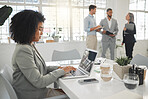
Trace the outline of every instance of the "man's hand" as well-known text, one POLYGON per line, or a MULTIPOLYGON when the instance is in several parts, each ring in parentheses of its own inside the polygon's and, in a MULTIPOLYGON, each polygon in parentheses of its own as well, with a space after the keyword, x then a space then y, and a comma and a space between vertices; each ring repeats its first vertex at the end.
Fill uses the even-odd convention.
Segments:
POLYGON ((97 26, 96 27, 96 28, 100 28, 103 27, 99 25, 97 26))
POLYGON ((98 32, 99 32, 102 30, 100 29, 95 30, 98 32))
POLYGON ((125 43, 120 44, 123 46, 124 44, 125 43))
POLYGON ((106 31, 104 29, 102 33, 105 34, 106 34, 106 31))
POLYGON ((115 37, 115 35, 113 34, 109 34, 110 37, 115 37))
POLYGON ((99 25, 98 26, 91 28, 90 27, 90 31, 94 31, 95 29, 95 31, 100 28, 102 27, 99 25))
POLYGON ((126 31, 126 28, 124 26, 124 31, 126 31))

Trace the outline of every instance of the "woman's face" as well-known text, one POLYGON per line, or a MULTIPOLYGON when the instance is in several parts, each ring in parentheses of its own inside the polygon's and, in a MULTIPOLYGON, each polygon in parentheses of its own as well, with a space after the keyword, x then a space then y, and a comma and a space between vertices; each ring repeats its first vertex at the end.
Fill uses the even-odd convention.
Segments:
POLYGON ((130 17, 128 13, 126 16, 126 20, 129 21, 130 19, 130 17))
POLYGON ((35 33, 35 37, 33 38, 33 42, 38 42, 41 38, 42 33, 43 35, 43 22, 39 22, 38 25, 38 27, 35 33))

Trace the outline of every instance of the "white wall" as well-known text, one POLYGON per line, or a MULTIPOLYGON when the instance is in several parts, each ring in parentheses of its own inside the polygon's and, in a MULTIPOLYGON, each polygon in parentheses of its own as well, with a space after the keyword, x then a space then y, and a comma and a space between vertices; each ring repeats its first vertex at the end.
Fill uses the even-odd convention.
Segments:
POLYGON ((125 17, 129 11, 129 0, 107 0, 107 8, 112 8, 113 10, 113 18, 117 19, 119 30, 117 37, 117 38, 122 39, 122 33, 124 26, 126 22, 125 17))
POLYGON ((133 55, 135 56, 136 54, 140 54, 144 56, 147 56, 148 58, 148 40, 139 40, 135 43, 133 55))
MULTIPOLYGON (((80 54, 80 56, 82 56, 84 51, 86 47, 86 43, 84 42, 65 42, 61 43, 48 43, 36 44, 36 46, 38 50, 43 57, 46 62, 49 61, 51 61, 52 57, 52 54, 54 50, 63 51, 75 49, 77 49, 80 54)), ((11 63, 13 53, 15 48, 15 44, 0 44, 0 67, 5 65, 6 64, 11 65, 9 66, 13 65, 11 63)))
POLYGON ((65 42, 61 43, 51 43, 37 44, 36 46, 38 50, 44 58, 46 62, 47 61, 51 61, 52 57, 52 54, 54 50, 62 51, 66 51, 74 49, 77 49, 81 57, 82 57, 84 51, 86 47, 86 43, 84 42, 65 42))

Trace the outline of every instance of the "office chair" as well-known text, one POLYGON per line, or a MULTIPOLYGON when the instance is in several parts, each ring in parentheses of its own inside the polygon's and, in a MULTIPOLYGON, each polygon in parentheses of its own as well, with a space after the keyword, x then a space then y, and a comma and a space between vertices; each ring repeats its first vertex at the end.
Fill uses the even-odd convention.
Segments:
POLYGON ((10 99, 10 97, 7 91, 5 86, 4 85, 2 81, 3 81, 0 73, 0 98, 3 99, 10 99))
POLYGON ((4 77, 8 80, 11 85, 13 80, 12 73, 13 75, 13 71, 12 67, 6 64, 5 63, 4 68, 3 66, 1 71, 4 77))
POLYGON ((130 64, 143 65, 147 66, 148 68, 148 57, 143 56, 139 54, 138 54, 134 56, 130 63, 130 64))
MULTIPOLYGON (((11 67, 7 65, 6 64, 3 68, 3 69, 0 70, 0 93, 1 97, 4 97, 1 99, 18 99, 16 94, 11 84, 12 84, 12 79, 13 81, 12 75, 13 71, 11 67)), ((43 99, 68 99, 68 96, 66 95, 61 95, 52 97, 46 98, 43 99)))
POLYGON ((75 49, 67 51, 60 51, 54 50, 52 56, 52 61, 56 61, 67 60, 80 59, 81 58, 79 52, 75 49))
MULTIPOLYGON (((2 90, 0 87, 0 92, 4 92, 2 93, 7 96, 8 97, 10 97, 8 99, 14 99, 18 99, 16 94, 12 86, 6 78, 4 77, 3 72, 3 71, 0 72, 0 76, 1 84, 0 82, 1 86, 3 86, 2 90)), ((4 97, 1 99, 6 99, 8 98, 4 97)))

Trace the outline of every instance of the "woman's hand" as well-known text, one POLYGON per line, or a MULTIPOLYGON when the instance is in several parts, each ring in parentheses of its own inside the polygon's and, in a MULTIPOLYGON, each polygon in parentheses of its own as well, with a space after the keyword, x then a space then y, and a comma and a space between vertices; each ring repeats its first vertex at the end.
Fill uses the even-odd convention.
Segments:
POLYGON ((62 69, 64 67, 59 66, 58 69, 62 69))
POLYGON ((126 28, 124 26, 124 31, 126 31, 126 28))
POLYGON ((73 71, 77 71, 75 70, 77 69, 71 66, 67 66, 62 68, 66 73, 68 73, 73 70, 73 71))

